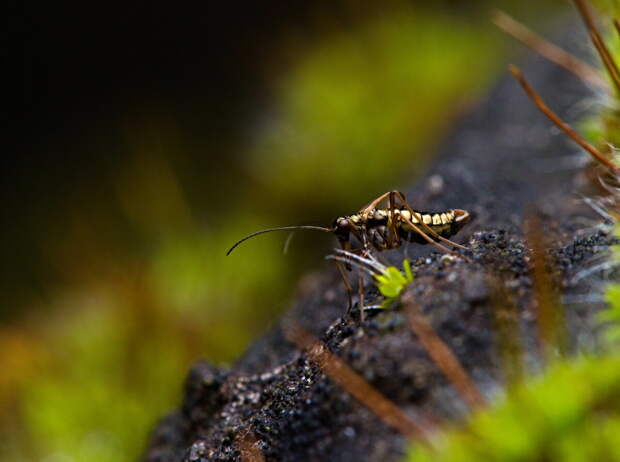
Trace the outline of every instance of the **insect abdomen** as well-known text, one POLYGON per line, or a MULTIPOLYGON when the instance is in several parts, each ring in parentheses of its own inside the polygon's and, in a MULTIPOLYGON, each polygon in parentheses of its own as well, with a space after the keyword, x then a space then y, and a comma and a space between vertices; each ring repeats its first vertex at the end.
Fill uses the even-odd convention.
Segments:
MULTIPOLYGON (((450 210, 445 212, 417 212, 412 216, 408 210, 401 210, 400 213, 403 217, 408 219, 415 225, 425 224, 442 237, 449 237, 457 233, 460 227, 455 226, 456 222, 456 217, 454 211, 450 210)), ((409 225, 405 220, 400 220, 400 230, 404 239, 421 244, 425 244, 428 242, 414 230, 409 225)))
MULTIPOLYGON (((440 227, 442 226, 449 225, 455 221, 455 215, 453 211, 428 213, 424 212, 417 212, 412 216, 408 210, 401 210, 400 214, 410 220, 414 224, 419 224, 421 221, 429 226, 436 226, 440 227)), ((406 224, 404 220, 402 224, 406 224)))

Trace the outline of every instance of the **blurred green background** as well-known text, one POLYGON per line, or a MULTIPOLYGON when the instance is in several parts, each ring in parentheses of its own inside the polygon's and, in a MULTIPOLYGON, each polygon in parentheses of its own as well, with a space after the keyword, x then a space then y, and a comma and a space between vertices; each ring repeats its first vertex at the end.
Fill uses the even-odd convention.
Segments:
POLYGON ((3 301, 0 312, 0 461, 129 461, 138 458, 157 419, 177 405, 186 371, 194 359, 203 358, 227 366, 284 311, 301 273, 320 268, 333 241, 329 236, 297 233, 287 256, 281 253, 285 235, 274 234, 249 243, 227 258, 224 251, 239 237, 265 227, 301 224, 328 225, 335 216, 356 210, 370 199, 418 176, 455 119, 500 76, 509 51, 519 48, 490 24, 490 8, 499 7, 541 31, 566 5, 560 1, 537 2, 535 10, 523 2, 457 1, 429 2, 251 2, 233 5, 106 4, 98 9, 75 2, 13 4, 8 26, 16 48, 14 69, 23 69, 9 126, 10 135, 2 168, 4 226, 1 232, 3 301))

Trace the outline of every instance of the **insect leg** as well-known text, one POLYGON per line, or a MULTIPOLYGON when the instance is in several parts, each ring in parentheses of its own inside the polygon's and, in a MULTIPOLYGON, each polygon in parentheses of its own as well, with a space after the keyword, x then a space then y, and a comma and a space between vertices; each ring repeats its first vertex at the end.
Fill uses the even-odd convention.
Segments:
POLYGON ((386 192, 371 202, 360 210, 359 213, 365 216, 366 216, 391 194, 393 192, 386 192))
POLYGON ((353 290, 349 282, 345 271, 341 262, 334 260, 334 262, 342 279, 347 294, 348 304, 347 310, 347 314, 350 314, 353 306, 352 297, 353 290))
MULTIPOLYGON (((347 293, 348 303, 347 314, 351 313, 353 306, 352 298, 353 290, 341 262, 337 260, 334 261, 342 279, 347 293)), ((364 282, 364 273, 363 268, 359 267, 358 270, 358 298, 359 296, 358 306, 360 310, 360 321, 364 322, 364 293, 365 289, 364 282)), ((370 253, 367 247, 363 249, 355 249, 357 250, 344 249, 351 253, 360 254, 360 256, 365 257, 370 253)), ((351 265, 345 263, 347 269, 351 270, 351 265)), ((345 246, 343 242, 343 250, 345 246)))
POLYGON ((396 219, 396 210, 395 191, 390 191, 389 194, 388 224, 388 239, 390 248, 396 248, 400 246, 401 242, 400 236, 397 229, 398 223, 396 219))
MULTIPOLYGON (((436 232, 429 226, 420 219, 420 224, 422 229, 427 233, 439 240, 455 247, 460 248, 464 250, 468 250, 468 248, 452 241, 440 235, 436 232)), ((399 198, 403 206, 410 212, 412 217, 416 215, 416 213, 407 202, 403 193, 399 191, 393 191, 399 198)), ((411 226, 413 224, 407 223, 411 226)))
MULTIPOLYGON (((365 290, 364 277, 364 273, 361 268, 358 268, 358 306, 360 313, 360 322, 364 322, 365 317, 364 310, 364 294, 365 290)), ((369 230, 365 226, 361 226, 357 228, 358 233, 358 237, 361 238, 362 243, 362 247, 359 251, 361 256, 365 258, 370 254, 370 244, 372 241, 369 235, 369 230)))
MULTIPOLYGON (((365 318, 364 307, 365 295, 365 286, 364 273, 360 267, 358 270, 358 305, 360 312, 360 322, 364 322, 365 318)), ((363 258, 367 258, 371 251, 367 243, 367 239, 364 240, 365 244, 364 247, 360 251, 360 253, 363 258)), ((364 235, 365 238, 365 232, 364 235)))
POLYGON ((365 288, 364 281, 364 274, 362 270, 358 268, 358 305, 360 313, 360 322, 364 322, 365 318, 364 311, 364 292, 365 288))
POLYGON ((423 231, 414 224, 410 220, 405 217, 402 217, 405 223, 421 236, 429 243, 446 253, 456 256, 461 257, 463 256, 449 249, 431 238, 423 231))
POLYGON ((372 228, 368 230, 368 237, 370 242, 376 249, 380 251, 384 249, 386 245, 386 242, 381 234, 377 229, 372 228))

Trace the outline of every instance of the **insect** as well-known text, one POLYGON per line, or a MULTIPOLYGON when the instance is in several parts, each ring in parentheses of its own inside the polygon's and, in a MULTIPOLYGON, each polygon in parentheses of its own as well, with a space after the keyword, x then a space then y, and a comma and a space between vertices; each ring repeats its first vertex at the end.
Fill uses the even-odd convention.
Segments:
MULTIPOLYGON (((469 221, 470 215, 466 210, 452 209, 442 212, 421 212, 413 210, 400 191, 389 191, 376 198, 358 212, 352 215, 339 217, 334 220, 331 227, 309 226, 310 225, 278 227, 261 230, 244 237, 238 241, 228 250, 227 255, 243 242, 261 234, 277 231, 312 230, 335 234, 342 249, 364 256, 368 255, 372 248, 381 251, 399 248, 404 241, 433 245, 444 252, 460 256, 439 242, 442 242, 457 248, 465 249, 467 248, 448 239, 454 235, 469 221), (353 236, 363 245, 358 249, 352 249, 352 240, 353 236), (381 203, 388 201, 388 208, 377 208, 381 203)), ((351 287, 340 262, 335 260, 336 265, 343 279, 349 298, 349 311, 352 307, 351 287)), ((363 306, 363 279, 360 275, 360 306, 363 306)), ((344 264, 350 270, 351 266, 344 264)))

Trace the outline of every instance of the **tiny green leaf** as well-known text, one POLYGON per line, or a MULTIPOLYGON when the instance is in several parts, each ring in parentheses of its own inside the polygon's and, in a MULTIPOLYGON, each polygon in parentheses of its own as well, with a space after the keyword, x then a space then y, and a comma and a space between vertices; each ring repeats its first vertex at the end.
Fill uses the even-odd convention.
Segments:
POLYGON ((375 276, 380 291, 382 295, 389 299, 392 299, 398 297, 406 285, 413 281, 413 276, 410 264, 408 260, 404 260, 403 263, 404 274, 399 269, 394 266, 387 267, 384 272, 375 276))

